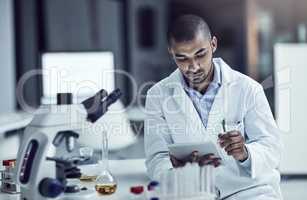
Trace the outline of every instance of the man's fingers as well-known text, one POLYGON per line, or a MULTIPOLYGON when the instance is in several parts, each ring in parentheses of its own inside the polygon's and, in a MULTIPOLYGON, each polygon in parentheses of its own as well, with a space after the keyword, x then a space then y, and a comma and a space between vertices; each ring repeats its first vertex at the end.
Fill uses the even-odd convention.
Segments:
POLYGON ((219 139, 219 143, 222 148, 226 147, 231 144, 240 142, 244 142, 244 138, 240 135, 235 136, 231 137, 230 137, 226 139, 219 139))
POLYGON ((220 142, 220 146, 223 148, 224 148, 230 145, 231 144, 242 142, 243 142, 243 139, 240 137, 236 137, 234 138, 233 138, 226 140, 220 142))
POLYGON ((200 166, 208 165, 209 164, 215 160, 220 160, 220 158, 214 156, 214 154, 207 154, 205 155, 204 155, 199 158, 199 162, 198 162, 200 166))
POLYGON ((198 162, 199 158, 199 156, 198 151, 193 151, 191 154, 184 159, 185 162, 189 162, 193 163, 194 162, 198 162))
POLYGON ((220 160, 217 160, 213 161, 213 163, 214 167, 218 167, 221 163, 220 160))
POLYGON ((223 139, 221 140, 227 139, 233 137, 237 137, 235 136, 241 135, 239 131, 229 131, 231 132, 227 132, 223 134, 220 134, 218 135, 219 139, 223 139))
POLYGON ((221 160, 221 158, 213 156, 205 159, 204 158, 200 159, 199 160, 198 162, 200 163, 207 164, 212 161, 215 160, 221 160))
POLYGON ((238 134, 233 135, 224 137, 225 136, 219 137, 220 142, 221 141, 233 140, 235 138, 239 138, 237 137, 241 138, 242 136, 242 135, 238 133, 238 134))
POLYGON ((207 164, 212 164, 214 162, 220 162, 221 160, 221 158, 216 157, 212 157, 212 158, 200 160, 199 163, 200 166, 209 165, 207 164))
POLYGON ((191 162, 197 162, 199 158, 198 151, 195 151, 191 153, 191 162))
POLYGON ((178 161, 174 156, 170 155, 170 159, 173 165, 174 166, 178 164, 178 161))
POLYGON ((237 154, 242 154, 243 151, 242 148, 238 148, 234 149, 230 151, 227 152, 228 155, 235 156, 237 154))
POLYGON ((210 159, 214 157, 214 154, 207 154, 202 156, 198 159, 200 160, 203 160, 210 159))
POLYGON ((220 165, 221 163, 221 158, 217 157, 216 157, 212 154, 207 154, 202 156, 198 156, 198 152, 193 152, 185 159, 187 160, 180 160, 175 157, 172 155, 170 155, 170 159, 172 164, 175 168, 179 167, 183 167, 184 166, 186 162, 198 162, 200 166, 208 165, 212 165, 216 167, 220 165))
POLYGON ((240 140, 240 142, 234 143, 232 143, 228 145, 225 147, 225 151, 227 152, 231 151, 235 149, 242 148, 244 147, 244 142, 243 144, 240 140))
POLYGON ((175 168, 178 167, 184 166, 185 163, 179 160, 175 157, 171 155, 170 154, 170 159, 172 163, 172 164, 175 168))
POLYGON ((176 160, 178 159, 174 156, 170 154, 170 159, 172 160, 176 160))
POLYGON ((208 159, 200 161, 199 164, 201 166, 210 165, 214 165, 216 167, 220 165, 220 163, 221 159, 219 158, 214 158, 212 159, 208 159))

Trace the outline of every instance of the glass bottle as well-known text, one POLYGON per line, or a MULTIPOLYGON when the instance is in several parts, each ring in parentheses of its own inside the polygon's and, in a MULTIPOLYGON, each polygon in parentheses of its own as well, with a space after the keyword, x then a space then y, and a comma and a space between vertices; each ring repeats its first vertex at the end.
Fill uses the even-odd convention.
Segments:
POLYGON ((105 131, 103 131, 102 138, 102 152, 101 159, 98 163, 99 167, 101 171, 99 175, 97 177, 95 181, 95 188, 98 193, 104 195, 109 195, 115 193, 115 192, 117 188, 117 184, 115 179, 111 173, 110 174, 108 163, 108 145, 107 132, 105 131))

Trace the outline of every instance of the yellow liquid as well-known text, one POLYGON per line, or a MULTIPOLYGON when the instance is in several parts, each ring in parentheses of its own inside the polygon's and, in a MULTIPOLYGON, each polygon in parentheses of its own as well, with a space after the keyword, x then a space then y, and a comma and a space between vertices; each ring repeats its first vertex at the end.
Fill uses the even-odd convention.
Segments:
POLYGON ((115 184, 96 184, 95 187, 96 191, 100 194, 105 195, 109 195, 115 193, 116 189, 117 189, 117 185, 115 184))
POLYGON ((80 178, 81 181, 88 182, 92 182, 96 180, 97 176, 92 176, 82 175, 80 178))

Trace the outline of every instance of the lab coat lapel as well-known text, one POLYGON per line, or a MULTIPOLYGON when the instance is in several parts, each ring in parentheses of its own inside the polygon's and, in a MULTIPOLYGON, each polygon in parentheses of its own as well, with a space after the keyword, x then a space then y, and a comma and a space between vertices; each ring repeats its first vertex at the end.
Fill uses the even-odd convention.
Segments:
POLYGON ((224 105, 225 99, 225 91, 227 86, 223 85, 222 84, 219 90, 214 99, 214 101, 211 107, 208 118, 207 129, 209 134, 213 134, 215 135, 221 132, 222 131, 221 128, 222 128, 221 123, 224 117, 224 110, 225 103, 224 105))
POLYGON ((209 114, 208 119, 207 130, 210 135, 210 133, 216 135, 222 132, 223 130, 222 124, 222 120, 226 118, 228 110, 228 106, 231 105, 229 101, 231 100, 229 97, 229 93, 231 84, 234 82, 234 78, 233 74, 234 72, 223 60, 219 58, 215 58, 213 61, 215 65, 219 67, 221 71, 221 77, 222 83, 220 88, 217 94, 216 95, 210 111, 209 114))
MULTIPOLYGON (((189 140, 185 142, 192 141, 196 141, 203 140, 205 129, 200 118, 198 113, 193 104, 193 103, 184 90, 181 84, 175 84, 173 88, 174 88, 173 98, 177 105, 179 109, 179 114, 176 115, 177 121, 181 122, 181 126, 185 126, 185 133, 188 139, 189 140)), ((177 75, 174 77, 177 80, 172 83, 179 83, 180 79, 179 74, 175 74, 177 75)))
POLYGON ((187 133, 185 134, 192 134, 192 137, 196 140, 202 139, 202 136, 206 135, 204 133, 205 129, 197 111, 194 106, 192 101, 191 100, 185 92, 183 88, 176 88, 174 92, 174 98, 181 111, 181 117, 185 118, 187 133))

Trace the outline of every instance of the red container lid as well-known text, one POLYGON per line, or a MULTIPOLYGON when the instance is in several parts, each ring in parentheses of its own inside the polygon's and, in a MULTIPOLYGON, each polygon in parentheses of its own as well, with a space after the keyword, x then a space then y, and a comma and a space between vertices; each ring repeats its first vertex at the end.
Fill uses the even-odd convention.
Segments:
POLYGON ((130 188, 130 192, 134 194, 139 194, 143 193, 144 189, 144 187, 142 186, 135 186, 130 188))
POLYGON ((8 160, 3 160, 2 165, 4 166, 8 166, 6 167, 10 166, 15 165, 16 161, 16 159, 12 159, 8 160))

